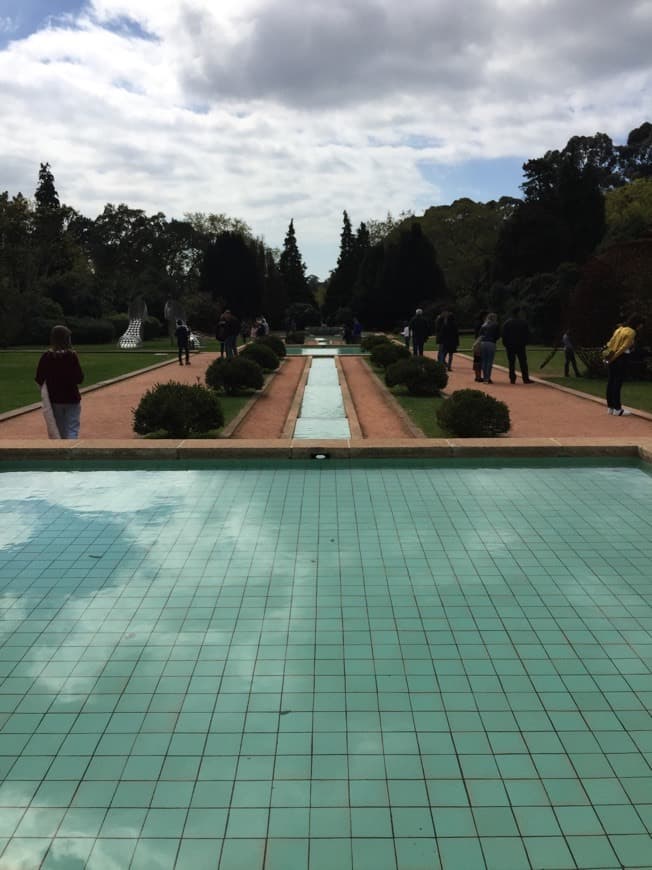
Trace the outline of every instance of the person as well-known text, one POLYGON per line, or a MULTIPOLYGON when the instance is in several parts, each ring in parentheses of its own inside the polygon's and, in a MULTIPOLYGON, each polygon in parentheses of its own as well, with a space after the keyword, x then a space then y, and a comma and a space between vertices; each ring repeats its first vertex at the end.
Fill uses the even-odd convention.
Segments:
POLYGON ((227 359, 234 358, 237 354, 237 339, 241 329, 240 321, 227 309, 223 315, 226 321, 226 336, 225 343, 227 359))
POLYGON ((75 439, 79 438, 81 403, 81 398, 78 387, 83 382, 84 376, 77 354, 72 347, 70 330, 65 325, 55 325, 50 334, 50 349, 41 356, 37 366, 35 381, 42 389, 45 385, 60 439, 75 439))
POLYGON ((562 344, 564 351, 564 376, 569 377, 570 366, 572 366, 575 376, 579 378, 579 371, 576 363, 575 352, 570 329, 567 328, 562 337, 562 344))
POLYGON ((179 365, 183 365, 183 356, 185 352, 185 359, 186 365, 190 365, 189 354, 189 329, 183 322, 181 319, 177 319, 176 326, 175 335, 177 342, 179 365))
POLYGON ((472 364, 476 382, 482 382, 482 358, 481 347, 480 330, 487 316, 487 311, 483 310, 479 314, 474 327, 474 342, 472 346, 473 363, 472 364))
POLYGON ((632 314, 624 325, 617 327, 604 349, 604 358, 608 368, 608 378, 606 396, 608 414, 618 416, 628 416, 632 412, 622 407, 621 398, 621 389, 627 374, 630 356, 634 348, 637 332, 645 322, 644 318, 637 314, 632 314))
POLYGON ((410 344, 410 329, 409 325, 406 320, 404 323, 403 329, 401 330, 401 334, 404 340, 406 348, 409 350, 410 344))
POLYGON ((493 383, 491 379, 492 370, 496 351, 496 343, 500 335, 500 329, 496 314, 490 311, 487 316, 479 331, 482 373, 482 379, 484 383, 493 383))
POLYGON ((259 319, 264 331, 262 335, 268 335, 270 332, 270 326, 265 316, 261 315, 259 319))
POLYGON ((438 344, 438 361, 446 366, 449 372, 452 370, 452 358, 459 345, 459 334, 454 314, 449 311, 444 311, 437 320, 436 329, 436 336, 438 344))
POLYGON ((409 326, 413 342, 413 352, 415 356, 423 356, 425 343, 429 335, 429 324, 421 308, 417 308, 415 314, 409 322, 409 326))
POLYGON ((354 317, 353 322, 352 337, 353 335, 353 343, 357 344, 360 342, 362 335, 362 325, 358 318, 354 317))
POLYGON ((512 310, 512 316, 505 321, 502 328, 502 340, 506 350, 509 372, 510 384, 516 384, 516 374, 515 363, 517 357, 519 363, 523 384, 533 383, 529 377, 528 363, 526 350, 526 346, 530 339, 528 324, 522 315, 522 310, 519 306, 512 310))
POLYGON ((225 344, 227 336, 227 322, 223 312, 220 316, 216 329, 216 338, 220 343, 220 358, 224 358, 225 354, 225 344))

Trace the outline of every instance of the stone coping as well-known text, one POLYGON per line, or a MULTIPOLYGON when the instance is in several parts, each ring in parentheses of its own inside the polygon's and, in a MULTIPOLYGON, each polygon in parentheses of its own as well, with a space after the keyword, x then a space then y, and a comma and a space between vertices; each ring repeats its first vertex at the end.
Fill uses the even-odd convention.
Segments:
POLYGON ((39 460, 43 461, 84 460, 174 460, 203 459, 233 460, 250 458, 289 459, 314 458, 317 453, 330 458, 346 459, 383 458, 446 458, 479 457, 512 459, 517 458, 595 457, 636 458, 652 463, 652 439, 593 438, 451 439, 397 439, 385 440, 363 439, 315 440, 287 439, 256 439, 232 441, 192 439, 139 440, 83 439, 76 441, 30 440, 29 445, 23 440, 6 440, 0 443, 0 461, 39 460))

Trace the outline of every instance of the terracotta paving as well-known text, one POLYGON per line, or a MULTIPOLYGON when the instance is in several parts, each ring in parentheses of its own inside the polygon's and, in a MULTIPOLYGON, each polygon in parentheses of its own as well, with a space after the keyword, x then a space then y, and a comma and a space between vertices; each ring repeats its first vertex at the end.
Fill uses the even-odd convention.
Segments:
POLYGON ((287 357, 279 369, 272 377, 263 394, 259 396, 255 403, 242 422, 236 429, 232 437, 240 439, 259 438, 278 438, 282 436, 285 423, 298 390, 302 375, 308 362, 308 357, 287 357))
MULTIPOLYGON (((464 388, 480 388, 509 404, 512 421, 510 438, 569 437, 641 439, 652 437, 652 422, 638 417, 615 418, 607 415, 604 404, 586 400, 562 392, 540 383, 510 385, 506 371, 494 368, 493 385, 475 384, 470 359, 457 354, 446 392, 464 388)), ((191 366, 180 366, 175 362, 83 395, 81 435, 85 439, 135 439, 132 429, 132 412, 144 392, 154 384, 171 380, 187 383, 203 382, 206 368, 214 358, 214 353, 193 354, 191 366)), ((378 440, 413 438, 411 431, 397 414, 391 401, 382 390, 362 359, 354 357, 340 357, 342 366, 364 438, 378 440)), ((301 358, 287 358, 280 370, 271 380, 268 387, 237 429, 234 437, 238 439, 272 439, 281 437, 288 412, 295 400, 305 361, 301 358)), ((47 437, 40 409, 12 419, 0 422, 0 440, 42 439, 47 437)))

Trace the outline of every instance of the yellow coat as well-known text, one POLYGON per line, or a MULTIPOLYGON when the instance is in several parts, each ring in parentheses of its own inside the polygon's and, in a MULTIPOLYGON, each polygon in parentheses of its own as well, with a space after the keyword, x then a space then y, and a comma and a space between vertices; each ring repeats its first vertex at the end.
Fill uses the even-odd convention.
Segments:
POLYGON ((604 352, 604 357, 607 362, 612 362, 633 347, 636 336, 636 332, 632 327, 622 326, 616 329, 606 346, 604 352))

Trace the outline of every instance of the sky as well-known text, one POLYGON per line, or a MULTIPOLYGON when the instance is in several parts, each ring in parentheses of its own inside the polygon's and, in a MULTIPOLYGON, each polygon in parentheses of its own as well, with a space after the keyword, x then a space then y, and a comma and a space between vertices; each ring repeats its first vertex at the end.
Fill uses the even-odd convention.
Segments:
POLYGON ((519 193, 523 161, 564 145, 570 136, 605 132, 618 142, 652 115, 652 0, 351 0, 41 0, 1 0, 0 7, 0 190, 33 195, 40 162, 50 162, 61 200, 92 218, 110 201, 178 218, 191 211, 223 213, 243 220, 271 246, 280 246, 292 218, 309 273, 325 278, 336 262, 344 208, 354 224, 407 210, 416 212, 466 196, 482 201, 519 193))

